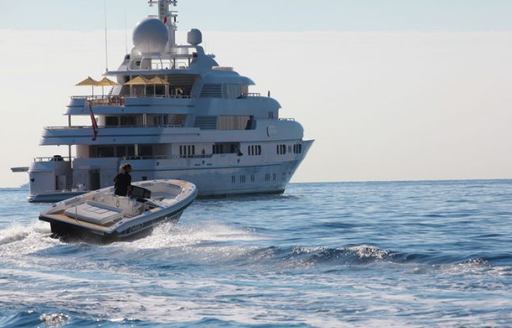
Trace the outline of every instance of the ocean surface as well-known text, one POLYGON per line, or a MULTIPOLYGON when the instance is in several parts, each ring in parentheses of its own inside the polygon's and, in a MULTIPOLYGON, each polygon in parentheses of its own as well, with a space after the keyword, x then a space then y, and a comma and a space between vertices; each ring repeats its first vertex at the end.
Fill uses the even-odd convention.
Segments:
POLYGON ((0 189, 0 327, 348 327, 451 327, 512 327, 512 181, 451 181, 434 182, 292 184, 284 195, 245 197, 196 201, 185 213, 178 225, 165 224, 158 227, 150 236, 136 241, 99 245, 80 243, 65 243, 51 238, 48 223, 38 222, 38 214, 45 206, 26 203, 27 190, 0 189))

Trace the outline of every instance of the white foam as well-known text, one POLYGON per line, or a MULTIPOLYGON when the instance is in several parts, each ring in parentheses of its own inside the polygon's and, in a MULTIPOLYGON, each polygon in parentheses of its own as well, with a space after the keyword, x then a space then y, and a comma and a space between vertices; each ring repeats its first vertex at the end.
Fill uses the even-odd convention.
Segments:
POLYGON ((367 245, 358 245, 360 246, 356 246, 350 247, 347 249, 355 253, 359 258, 364 259, 373 258, 381 260, 388 256, 390 254, 389 251, 380 249, 376 247, 367 245))
POLYGON ((19 258, 19 257, 48 247, 54 245, 60 241, 50 238, 50 229, 48 225, 42 222, 36 222, 28 225, 22 225, 16 224, 0 230, 0 245, 2 246, 0 249, 0 256, 4 258, 19 258))
POLYGON ((129 247, 140 249, 161 249, 178 247, 193 246, 203 243, 214 242, 233 242, 262 240, 263 238, 250 231, 231 227, 211 222, 201 224, 185 225, 164 224, 156 227, 151 235, 143 239, 125 244, 129 247))
POLYGON ((69 317, 64 314, 60 313, 52 313, 48 314, 43 314, 40 316, 40 320, 44 322, 47 327, 60 327, 64 325, 69 318, 69 317))

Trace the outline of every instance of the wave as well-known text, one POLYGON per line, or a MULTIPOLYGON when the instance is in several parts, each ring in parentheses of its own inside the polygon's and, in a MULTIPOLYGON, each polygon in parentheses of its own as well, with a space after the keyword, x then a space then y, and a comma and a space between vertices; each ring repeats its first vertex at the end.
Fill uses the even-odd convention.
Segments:
POLYGON ((330 247, 293 245, 289 246, 276 246, 279 242, 249 229, 212 222, 206 222, 194 224, 163 224, 156 228, 148 237, 131 242, 119 242, 109 245, 90 245, 82 243, 66 243, 50 238, 50 230, 47 224, 40 222, 27 225, 14 225, 0 230, 0 257, 7 261, 21 263, 27 261, 47 264, 51 261, 66 267, 70 258, 80 259, 80 268, 90 270, 122 267, 128 271, 141 266, 150 269, 181 266, 215 266, 222 268, 226 266, 245 267, 252 269, 259 267, 263 270, 304 269, 336 270, 348 266, 357 266, 387 264, 420 266, 418 273, 428 270, 440 270, 446 273, 469 273, 494 270, 500 274, 507 275, 511 273, 512 257, 512 253, 474 254, 459 254, 440 252, 417 253, 397 251, 367 244, 330 247), (29 261, 25 256, 32 256, 29 261))

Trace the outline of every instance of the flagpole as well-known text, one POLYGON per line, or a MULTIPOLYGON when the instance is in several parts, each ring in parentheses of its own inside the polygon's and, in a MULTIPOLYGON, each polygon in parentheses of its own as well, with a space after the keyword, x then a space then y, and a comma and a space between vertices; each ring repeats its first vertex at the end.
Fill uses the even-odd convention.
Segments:
POLYGON ((106 70, 104 71, 108 72, 108 44, 107 25, 107 5, 106 0, 104 0, 104 29, 105 47, 105 62, 106 70))

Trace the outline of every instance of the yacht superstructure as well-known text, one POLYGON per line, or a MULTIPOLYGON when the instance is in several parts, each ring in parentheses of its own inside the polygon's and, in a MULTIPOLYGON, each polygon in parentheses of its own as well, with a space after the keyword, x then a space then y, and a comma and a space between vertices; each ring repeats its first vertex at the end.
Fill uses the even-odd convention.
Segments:
POLYGON ((69 146, 69 157, 58 156, 34 161, 29 169, 31 201, 56 201, 88 191, 111 186, 121 164, 129 162, 133 166, 132 176, 134 181, 161 179, 179 179, 192 182, 197 186, 200 196, 213 196, 256 193, 281 193, 304 158, 313 142, 303 140, 303 127, 296 121, 279 117, 280 104, 269 95, 251 93, 252 80, 239 74, 229 67, 220 66, 212 55, 206 54, 202 46, 202 32, 193 28, 187 35, 188 45, 176 44, 177 12, 172 9, 178 4, 176 0, 153 0, 148 3, 158 5, 158 16, 148 17, 138 24, 133 33, 134 48, 125 58, 118 69, 104 73, 115 82, 107 96, 72 97, 67 109, 68 125, 60 127, 46 127, 40 144, 69 146), (73 126, 73 118, 79 116, 91 116, 91 126, 73 126))

